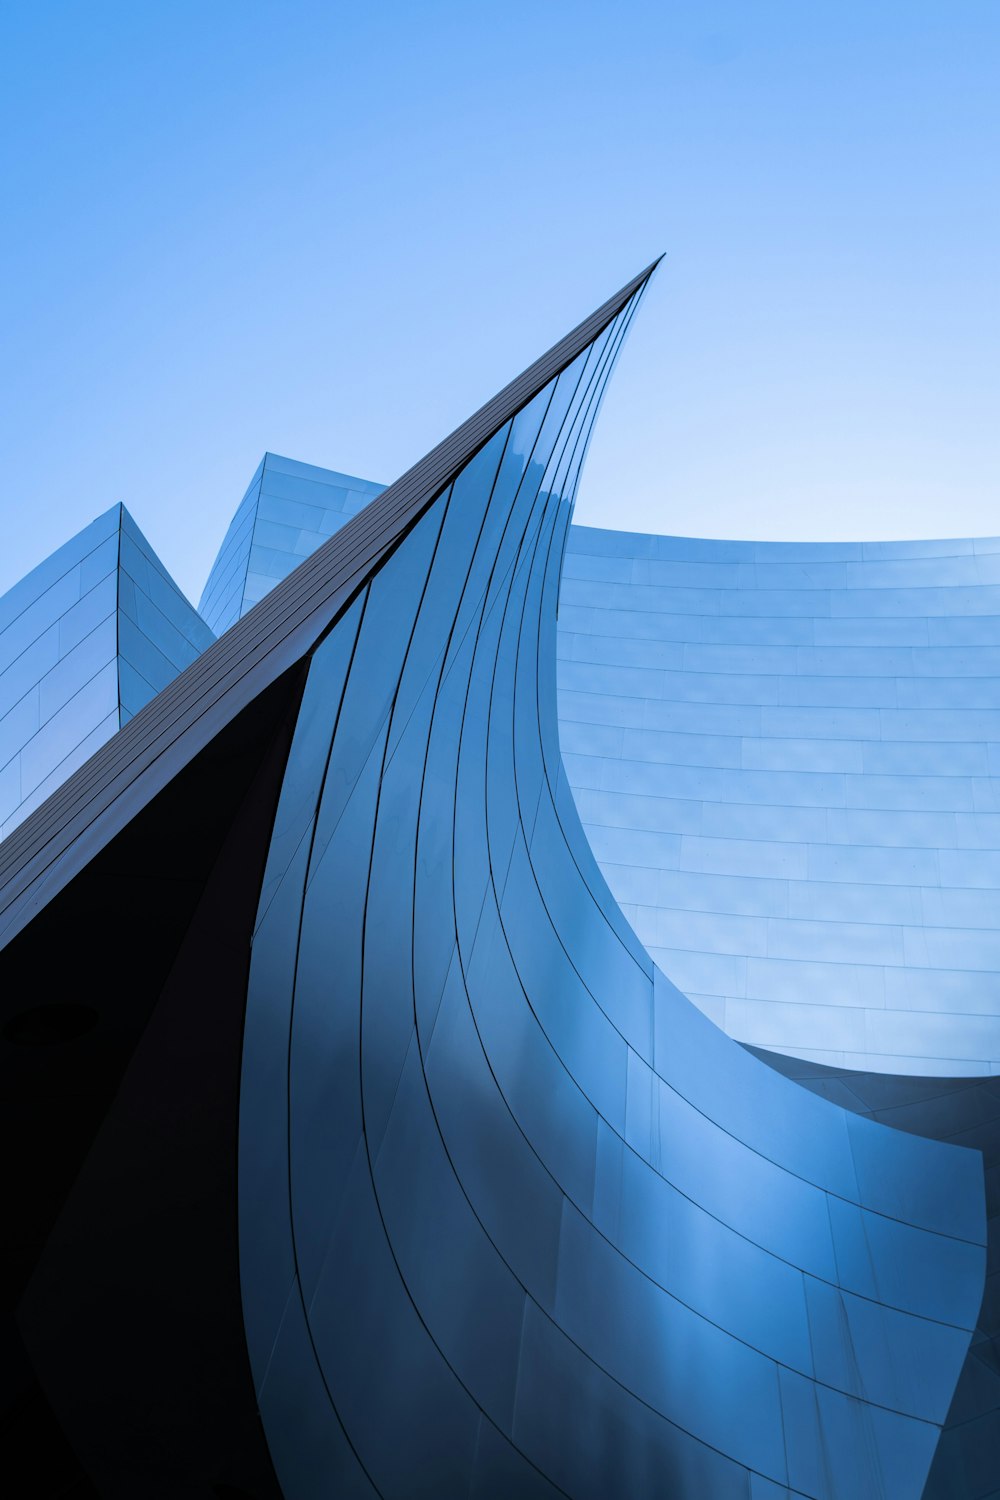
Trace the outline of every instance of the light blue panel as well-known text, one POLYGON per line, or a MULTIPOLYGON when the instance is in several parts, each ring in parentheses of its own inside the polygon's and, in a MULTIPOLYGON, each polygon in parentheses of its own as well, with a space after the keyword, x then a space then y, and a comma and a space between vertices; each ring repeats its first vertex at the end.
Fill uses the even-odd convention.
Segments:
POLYGON ((604 664, 616 667, 679 668, 684 664, 684 646, 657 640, 634 639, 622 636, 599 638, 589 634, 572 634, 565 630, 560 632, 557 649, 560 659, 584 661, 596 665, 604 664))
MULTIPOLYGON (((6 826, 12 828, 56 791, 69 776, 89 759, 119 728, 123 720, 120 705, 116 705, 103 719, 98 718, 103 704, 111 700, 111 694, 104 691, 107 685, 102 672, 101 678, 84 688, 73 703, 73 712, 80 718, 94 723, 94 727, 73 744, 71 748, 31 790, 24 791, 25 783, 31 780, 31 773, 22 774, 20 783, 22 795, 15 815, 6 826)), ((54 755, 48 755, 45 760, 55 760, 54 755)), ((71 739, 80 730, 74 729, 71 739)))
POLYGON ((874 775, 890 776, 897 779, 897 785, 905 785, 909 778, 926 774, 938 778, 953 776, 990 776, 992 769, 989 762, 988 745, 984 742, 902 742, 883 741, 866 743, 862 746, 863 770, 874 775))
POLYGON ((4 785, 2 833, 7 833, 117 727, 118 691, 116 665, 116 576, 121 509, 118 505, 101 516, 29 574, 0 601, 0 772, 4 785))
POLYGON ((968 616, 955 615, 929 618, 926 622, 928 644, 933 646, 984 645, 1000 644, 1000 616, 968 616))
POLYGON ((864 1009, 847 1006, 834 996, 833 1004, 825 1005, 801 1005, 769 999, 765 1001, 746 999, 729 1001, 725 1009, 728 1029, 748 1029, 762 1037, 759 1045, 794 1054, 806 1046, 818 1053, 828 1052, 863 1054, 867 1046, 864 1009))
MULTIPOLYGON (((117 550, 118 506, 103 514, 24 577, 0 599, 0 629, 3 633, 0 666, 6 666, 24 643, 34 638, 53 616, 64 612, 79 576, 74 570, 104 555, 110 541, 117 550), (45 599, 45 594, 59 588, 58 600, 45 599), (13 636, 6 633, 16 624, 17 630, 13 636)), ((96 578, 88 576, 87 587, 93 587, 96 578)), ((109 570, 102 567, 101 574, 109 570)))
POLYGON ((720 911, 759 916, 777 917, 789 915, 789 893, 798 887, 780 879, 726 875, 697 874, 665 869, 658 873, 657 890, 661 907, 712 913, 720 911))
POLYGON ((752 580, 758 590, 844 589, 848 579, 848 565, 846 561, 832 560, 826 549, 817 547, 813 558, 808 558, 800 552, 798 558, 782 553, 776 553, 771 556, 758 552, 752 580))
POLYGON ((102 723, 116 710, 118 702, 118 681, 117 664, 112 651, 105 664, 82 681, 73 696, 48 719, 20 750, 22 794, 26 797, 66 760, 84 737, 83 726, 92 726, 102 723))
POLYGON ((700 802, 687 800, 676 800, 652 796, 642 796, 584 787, 579 787, 576 794, 577 803, 586 822, 602 826, 612 826, 642 829, 655 832, 692 833, 700 829, 702 806, 700 802))
POLYGON ((966 586, 914 588, 885 588, 872 590, 848 589, 834 596, 833 614, 848 618, 866 616, 874 618, 889 617, 900 614, 933 617, 956 615, 996 615, 1000 606, 1000 587, 970 584, 966 586))
MULTIPOLYGON (((816 646, 837 647, 870 646, 877 650, 892 646, 926 646, 933 639, 929 621, 922 617, 881 618, 873 619, 862 617, 855 618, 832 618, 813 621, 812 638, 816 646)), ((935 625, 945 626, 946 622, 936 620, 935 625)), ((972 628, 978 632, 979 627, 973 623, 972 628)), ((963 627, 971 623, 963 620, 963 627)))
POLYGON ((794 770, 813 774, 835 772, 855 773, 863 770, 865 745, 861 742, 850 740, 797 739, 793 738, 771 739, 761 737, 756 739, 748 738, 741 739, 741 764, 745 770, 794 770))
POLYGON ((990 889, 961 888, 942 886, 938 888, 925 887, 920 890, 921 921, 929 925, 946 927, 954 925, 966 928, 984 928, 990 931, 994 930, 996 919, 996 897, 990 889))
POLYGON ((814 738, 840 740, 867 740, 881 738, 883 723, 883 711, 869 707, 863 708, 835 704, 829 707, 799 706, 762 707, 760 732, 764 737, 785 738, 814 738))
POLYGON ((114 661, 116 653, 116 619, 113 614, 99 625, 77 645, 60 658, 49 670, 39 677, 39 696, 40 724, 46 724, 88 683, 109 663, 114 661))
POLYGON ((953 813, 971 812, 976 805, 970 778, 960 776, 952 764, 949 769, 953 774, 937 775, 922 775, 914 769, 901 775, 870 774, 847 776, 847 806, 852 807, 912 808, 953 813))
POLYGON ((672 767, 689 765, 699 767, 736 767, 741 764, 742 741, 736 736, 723 736, 700 734, 677 734, 649 729, 635 730, 625 728, 619 752, 626 759, 662 764, 672 767))
POLYGON ((809 850, 804 846, 793 843, 781 843, 750 839, 708 838, 684 834, 682 838, 678 868, 706 874, 742 875, 783 879, 805 878, 809 850))
POLYGON ((199 612, 216 634, 220 634, 237 620, 241 613, 254 525, 256 520, 265 455, 232 519, 203 590, 199 604, 199 612))
POLYGON ((826 808, 791 806, 780 810, 772 804, 724 804, 720 802, 704 802, 700 830, 707 836, 723 839, 736 838, 745 841, 754 839, 780 841, 809 842, 827 837, 830 812, 826 808))
MULTIPOLYGON (((904 924, 923 921, 927 905, 918 886, 853 884, 847 881, 817 880, 792 882, 787 888, 787 911, 774 914, 830 923, 848 922, 861 923, 870 922, 873 909, 878 909, 884 922, 904 924)), ((932 895, 943 895, 939 890, 932 895)))
POLYGON ((631 860, 638 866, 655 870, 672 870, 678 868, 682 841, 681 836, 647 829, 636 830, 619 827, 587 824, 588 841, 602 869, 631 860))

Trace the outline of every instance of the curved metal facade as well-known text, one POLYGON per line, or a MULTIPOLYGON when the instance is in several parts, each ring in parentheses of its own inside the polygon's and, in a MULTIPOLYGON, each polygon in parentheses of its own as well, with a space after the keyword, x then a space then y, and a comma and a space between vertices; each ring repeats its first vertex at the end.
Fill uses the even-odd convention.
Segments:
POLYGON ((590 424, 632 303, 599 338, 484 443, 365 586, 312 659, 281 794, 253 940, 241 1090, 240 1253, 250 1364, 277 1474, 286 1495, 572 1496, 849 1497, 919 1497, 981 1300, 984 1230, 979 1156, 888 1130, 809 1096, 725 1038, 655 967, 625 922, 590 854, 560 762, 555 695, 555 611, 562 546, 590 424))
MULTIPOLYGON (((1000 1079, 953 1080, 888 1077, 882 1074, 832 1068, 760 1049, 757 1055, 788 1077, 816 1093, 855 1112, 907 1132, 957 1144, 982 1152, 985 1171, 988 1237, 992 1247, 1000 1243, 1000 1079)), ((976 1328, 923 1495, 923 1500, 988 1500, 997 1494, 1000 1477, 1000 1264, 994 1251, 989 1257, 986 1287, 976 1328)))
POLYGON ((560 730, 568 776, 594 853, 638 936, 675 982, 733 1037, 827 1063, 897 1073, 955 1075, 1000 1072, 1000 540, 806 545, 704 541, 574 528, 567 546, 560 613, 560 730))
MULTIPOLYGON (((657 961, 716 1023, 739 1040, 836 1065, 922 1075, 977 1075, 1000 1070, 1000 543, 991 539, 872 544, 745 544, 572 527, 566 545, 558 633, 560 735, 567 775, 598 863, 639 938, 657 961)), ((360 495, 363 482, 268 455, 229 531, 249 537, 251 524, 270 526, 276 577, 338 524, 343 497, 360 495), (261 476, 275 470, 261 500, 261 476)), ((219 603, 223 576, 232 619, 253 602, 229 564, 226 540, 204 596, 219 603)), ((258 569, 253 598, 269 583, 258 569)))

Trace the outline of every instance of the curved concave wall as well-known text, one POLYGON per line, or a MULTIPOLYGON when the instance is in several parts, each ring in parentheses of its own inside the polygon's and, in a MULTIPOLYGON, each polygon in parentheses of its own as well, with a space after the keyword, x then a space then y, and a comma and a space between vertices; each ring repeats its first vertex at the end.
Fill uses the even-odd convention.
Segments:
POLYGON ((561 768, 555 694, 555 607, 563 539, 589 425, 631 306, 463 466, 314 652, 286 772, 253 940, 241 1098, 241 1269, 250 1359, 270 1448, 287 1500, 338 1496, 678 1496, 729 1500, 918 1500, 966 1351, 983 1289, 983 1195, 980 1157, 861 1120, 785 1081, 724 1036, 657 970, 625 922, 592 858, 561 768))
MULTIPOLYGON (((1000 541, 982 540, 843 545, 740 543, 632 534, 572 526, 567 541, 559 621, 559 725, 568 777, 602 872, 645 945, 670 976, 727 1032, 741 1040, 831 1064, 921 1074, 981 1074, 1000 1068, 1000 541)), ((240 615, 379 490, 364 481, 268 454, 251 483, 212 571, 201 605, 219 628, 240 615)))
POLYGON ((656 961, 728 1033, 744 1041, 834 1065, 945 1077, 1000 1070, 1000 540, 804 545, 695 540, 572 527, 566 551, 559 616, 560 735, 568 775, 593 852, 632 926, 656 961))

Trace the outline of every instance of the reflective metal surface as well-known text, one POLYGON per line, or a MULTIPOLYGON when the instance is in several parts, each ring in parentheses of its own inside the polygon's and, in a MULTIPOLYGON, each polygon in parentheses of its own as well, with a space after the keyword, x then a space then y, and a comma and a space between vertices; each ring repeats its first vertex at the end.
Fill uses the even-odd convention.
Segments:
POLYGON ((313 656, 281 793, 252 946, 241 1091, 240 1258, 250 1362, 275 1468, 288 1500, 315 1495, 768 1497, 802 1495, 831 1500, 919 1497, 983 1295, 985 1229, 981 1161, 977 1153, 895 1132, 808 1094, 729 1040, 661 974, 624 920, 590 852, 560 758, 555 679, 555 616, 562 548, 591 421, 633 302, 602 335, 459 468, 400 546, 377 568, 313 656))
POLYGON ((214 635, 176 586, 126 509, 117 504, 50 556, 0 599, 0 838, 6 835, 160 690, 212 643, 214 635))
POLYGON ((1000 540, 804 545, 704 541, 572 528, 565 558, 559 632, 560 729, 567 771, 592 848, 638 936, 674 980, 732 1036, 827 1063, 913 1074, 982 1074, 1000 1068, 1000 540))
MULTIPOLYGON (((566 548, 558 636, 560 734, 567 773, 591 846, 616 898, 648 951, 709 1016, 737 1039, 834 1064, 916 1074, 975 1075, 1000 1070, 1000 541, 812 545, 722 542, 571 527, 566 548)), ((338 522, 344 495, 360 495, 363 482, 268 455, 237 514, 205 590, 218 628, 261 595, 271 565, 276 577, 338 522), (250 532, 263 514, 286 551, 256 565, 244 590, 250 532)))
POLYGON ((1000 1240, 1000 1079, 979 1079, 903 1078, 831 1068, 756 1048, 758 1057, 820 1096, 900 1130, 969 1147, 983 1153, 990 1252, 985 1294, 976 1327, 922 1500, 988 1500, 1000 1490, 1000 1261, 995 1250, 1000 1240))

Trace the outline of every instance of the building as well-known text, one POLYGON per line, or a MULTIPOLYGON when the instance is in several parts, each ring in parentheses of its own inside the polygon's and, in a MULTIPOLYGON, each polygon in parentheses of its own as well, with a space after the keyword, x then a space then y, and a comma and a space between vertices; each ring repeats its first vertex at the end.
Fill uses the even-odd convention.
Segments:
MULTIPOLYGON (((1000 1403, 992 1399, 983 1148, 992 1138, 995 1084, 875 1078, 749 1050, 723 1031, 657 967, 608 885, 577 809, 596 827, 559 744, 556 613, 573 496, 601 395, 650 273, 644 272, 244 611, 229 584, 235 622, 0 845, 6 1138, 31 1145, 12 1160, 8 1357, 16 1439, 33 1459, 41 1493, 402 1496, 654 1496, 839 1500, 943 1494, 980 1461, 1000 1403)), ((585 632, 563 588, 563 701, 582 690, 564 671, 585 632)), ((251 500, 229 544, 236 579, 253 574, 251 500)), ((671 703, 664 674, 619 698, 671 703)), ((621 737, 599 751, 609 767, 638 764, 621 737)))

